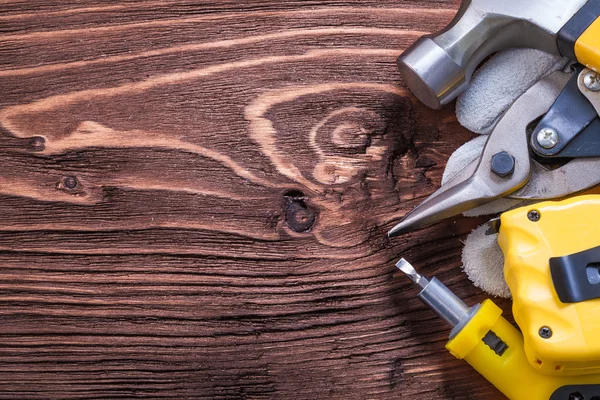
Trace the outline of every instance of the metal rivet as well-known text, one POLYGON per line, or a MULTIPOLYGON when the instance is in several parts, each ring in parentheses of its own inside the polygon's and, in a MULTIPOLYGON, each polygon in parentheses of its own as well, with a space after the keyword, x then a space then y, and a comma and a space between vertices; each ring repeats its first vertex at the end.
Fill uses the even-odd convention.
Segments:
POLYGON ((586 88, 594 92, 596 92, 600 91, 600 78, 597 73, 593 71, 590 71, 585 75, 584 80, 584 84, 586 88))
POLYGON ((528 219, 533 222, 537 222, 541 219, 541 215, 539 211, 535 210, 532 210, 528 212, 528 219))
POLYGON ((545 326, 539 329, 539 336, 544 339, 548 339, 552 337, 553 333, 551 329, 549 327, 545 326))
POLYGON ((500 177, 504 178, 513 174, 515 169, 515 158, 510 154, 505 151, 503 151, 496 154, 492 157, 491 164, 491 171, 500 177))
POLYGON ((559 141, 559 137, 557 133, 554 129, 548 128, 543 128, 538 132, 537 136, 537 140, 540 146, 546 149, 550 149, 556 146, 559 141))

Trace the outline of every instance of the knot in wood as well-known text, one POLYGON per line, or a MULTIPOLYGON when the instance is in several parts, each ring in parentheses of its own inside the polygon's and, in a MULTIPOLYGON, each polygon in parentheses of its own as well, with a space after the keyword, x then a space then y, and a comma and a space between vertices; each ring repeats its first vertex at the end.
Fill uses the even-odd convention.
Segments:
POLYGON ((30 139, 29 144, 32 150, 36 152, 43 151, 45 148, 45 140, 42 136, 37 136, 30 139))
POLYGON ((68 177, 64 177, 63 182, 64 187, 69 190, 71 190, 75 189, 78 185, 78 181, 76 177, 72 176, 66 176, 68 177))
POLYGON ((314 224, 316 217, 315 212, 310 208, 306 204, 304 195, 300 193, 293 193, 285 196, 285 220, 289 227, 295 232, 299 233, 308 231, 314 224))

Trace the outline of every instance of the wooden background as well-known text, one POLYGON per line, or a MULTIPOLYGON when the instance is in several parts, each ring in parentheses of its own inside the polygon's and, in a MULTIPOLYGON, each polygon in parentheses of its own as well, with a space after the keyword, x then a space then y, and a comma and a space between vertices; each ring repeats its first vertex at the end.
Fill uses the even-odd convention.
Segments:
POLYGON ((476 372, 444 351, 448 328, 415 298, 416 290, 394 271, 394 263, 402 254, 428 275, 435 274, 471 304, 484 298, 460 270, 461 239, 482 220, 455 219, 391 241, 384 235, 401 217, 438 187, 446 158, 472 135, 457 124, 452 107, 436 113, 419 104, 405 88, 394 59, 420 35, 445 27, 459 5, 457 0, 208 1, 4 0, 0 2, 0 218, 0 398, 114 398, 305 399, 502 399, 476 372))

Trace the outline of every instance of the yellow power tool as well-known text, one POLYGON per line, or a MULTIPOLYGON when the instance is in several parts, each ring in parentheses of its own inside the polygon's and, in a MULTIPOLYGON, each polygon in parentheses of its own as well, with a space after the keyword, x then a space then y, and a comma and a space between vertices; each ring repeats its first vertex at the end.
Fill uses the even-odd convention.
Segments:
POLYGON ((513 315, 521 331, 503 318, 501 309, 489 299, 470 308, 436 278, 428 279, 422 276, 403 258, 396 264, 421 290, 418 297, 451 326, 450 340, 445 347, 457 358, 464 359, 511 400, 600 400, 600 226, 600 195, 589 195, 556 202, 546 202, 505 212, 494 226, 499 232, 498 241, 505 257, 504 274, 513 297, 513 315))

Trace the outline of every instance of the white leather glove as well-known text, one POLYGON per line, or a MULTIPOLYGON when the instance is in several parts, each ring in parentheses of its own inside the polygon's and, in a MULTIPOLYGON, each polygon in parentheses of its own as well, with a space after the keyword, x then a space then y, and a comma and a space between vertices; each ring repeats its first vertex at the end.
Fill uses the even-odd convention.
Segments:
MULTIPOLYGON (((487 62, 476 72, 468 89, 457 101, 456 112, 459 122, 468 129, 481 135, 459 148, 449 159, 443 176, 442 183, 446 182, 481 154, 489 134, 498 120, 516 99, 542 78, 552 72, 565 68, 568 60, 533 49, 512 49, 497 54, 487 62)), ((485 236, 486 226, 481 226, 473 231, 466 239, 462 257, 464 271, 475 285, 494 296, 509 298, 510 292, 504 280, 503 267, 504 260, 495 235, 485 236)), ((465 213, 468 216, 495 214, 525 204, 517 200, 501 199, 465 213)))

